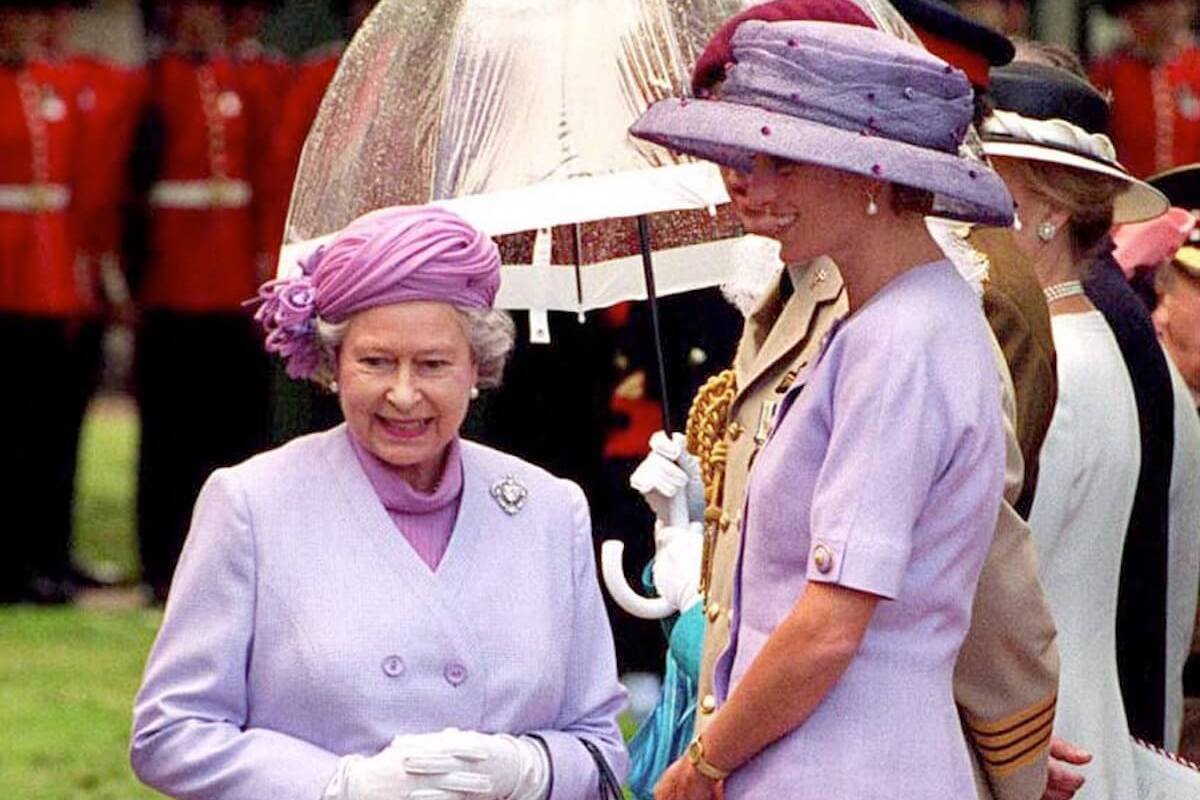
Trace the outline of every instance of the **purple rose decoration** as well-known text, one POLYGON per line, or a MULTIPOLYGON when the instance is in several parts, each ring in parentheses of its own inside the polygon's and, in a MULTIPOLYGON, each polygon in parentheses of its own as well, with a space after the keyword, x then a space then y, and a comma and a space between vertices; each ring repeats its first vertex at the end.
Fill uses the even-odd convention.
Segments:
POLYGON ((316 333, 316 292, 310 277, 310 266, 320 255, 320 249, 305 263, 301 264, 302 274, 296 277, 273 280, 260 287, 258 299, 260 305, 253 318, 266 330, 265 348, 268 352, 277 354, 284 359, 287 374, 294 379, 308 379, 320 365, 320 349, 316 333))

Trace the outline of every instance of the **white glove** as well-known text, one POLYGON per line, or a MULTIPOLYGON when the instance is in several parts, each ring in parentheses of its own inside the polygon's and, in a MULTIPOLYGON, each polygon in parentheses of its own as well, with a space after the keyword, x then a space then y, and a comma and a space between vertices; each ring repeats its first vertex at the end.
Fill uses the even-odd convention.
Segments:
POLYGON ((692 522, 686 527, 658 526, 656 530, 656 554, 652 569, 652 576, 657 593, 683 613, 700 600, 699 587, 703 547, 703 525, 698 522, 692 522))
POLYGON ((373 756, 351 755, 341 759, 335 774, 325 789, 322 800, 479 800, 496 797, 491 791, 491 783, 486 777, 465 772, 439 775, 411 774, 406 767, 407 760, 424 751, 418 742, 423 736, 398 736, 389 746, 373 756))
POLYGON ((434 787, 459 792, 473 780, 487 789, 474 795, 481 800, 545 800, 549 791, 549 759, 543 747, 533 740, 504 734, 487 734, 448 728, 440 733, 421 737, 420 753, 404 758, 405 769, 410 776, 431 780, 434 787))
POLYGON ((698 460, 687 451, 685 437, 677 432, 668 438, 664 432, 658 431, 651 436, 649 443, 651 451, 630 476, 630 485, 643 496, 660 522, 667 525, 681 525, 686 521, 702 521, 705 507, 704 488, 698 460), (687 520, 680 518, 685 508, 687 520))

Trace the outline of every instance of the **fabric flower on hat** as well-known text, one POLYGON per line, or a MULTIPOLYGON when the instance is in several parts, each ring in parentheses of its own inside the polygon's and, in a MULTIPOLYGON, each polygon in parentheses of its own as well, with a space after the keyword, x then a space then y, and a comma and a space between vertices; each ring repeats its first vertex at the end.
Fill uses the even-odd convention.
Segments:
POLYGON ((253 318, 266 330, 265 349, 284 358, 287 374, 294 379, 309 378, 319 366, 320 352, 316 336, 316 292, 310 277, 326 248, 321 245, 307 258, 299 263, 300 275, 268 281, 259 289, 257 301, 261 303, 253 318))

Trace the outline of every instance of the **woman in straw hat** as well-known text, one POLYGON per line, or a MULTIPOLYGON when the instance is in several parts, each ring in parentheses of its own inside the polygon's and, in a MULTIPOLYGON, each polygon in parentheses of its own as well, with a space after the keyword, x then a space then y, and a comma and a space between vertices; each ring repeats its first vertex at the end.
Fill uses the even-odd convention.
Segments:
POLYGON ((750 475, 729 645, 716 667, 717 710, 703 734, 666 773, 655 795, 660 799, 714 797, 721 782, 727 798, 974 797, 971 764, 952 696, 952 674, 1001 498, 1004 457, 999 384, 990 337, 977 296, 930 238, 923 217, 932 212, 987 224, 1009 224, 1012 202, 997 174, 959 151, 972 115, 972 92, 965 75, 919 48, 865 27, 822 22, 747 22, 740 23, 732 39, 733 59, 716 99, 670 99, 653 105, 632 129, 634 135, 742 172, 748 209, 778 242, 785 262, 807 262, 827 254, 838 265, 847 288, 850 312, 787 392, 750 475))
POLYGON ((623 773, 626 758, 615 718, 625 699, 616 679, 612 638, 595 577, 587 504, 578 487, 509 455, 460 439, 458 432, 477 387, 496 385, 513 341, 512 322, 492 306, 499 282, 499 254, 493 242, 454 214, 432 207, 400 207, 373 212, 353 222, 307 259, 300 274, 264 285, 257 317, 267 330, 267 349, 284 357, 290 375, 320 382, 336 391, 347 422, 214 473, 204 487, 134 711, 132 763, 141 780, 175 797, 474 800, 579 800, 593 796, 603 772, 623 773))
MULTIPOLYGON (((1168 210, 1164 196, 1132 176, 1116 161, 1114 147, 1106 135, 1109 104, 1084 78, 1052 63, 1067 64, 1071 60, 1055 49, 1026 48, 1012 65, 992 71, 992 94, 998 108, 983 128, 984 145, 1016 199, 1022 226, 1015 239, 1031 260, 1049 304, 1056 351, 1059 391, 1054 415, 1041 452, 1041 467, 1030 523, 1038 549, 1039 575, 1057 624, 1061 666, 1055 735, 1079 743, 1096 755, 1092 764, 1081 768, 1087 779, 1079 798, 1136 797, 1138 788, 1118 670, 1117 612, 1122 561, 1142 463, 1137 397, 1119 343, 1108 321, 1084 292, 1083 281, 1108 244, 1111 225, 1152 218, 1168 210)), ((1144 620, 1147 629, 1164 624, 1164 620, 1144 620)), ((1161 709, 1163 686, 1161 677, 1156 687, 1161 709)), ((1161 715, 1156 735, 1162 741, 1161 715)))

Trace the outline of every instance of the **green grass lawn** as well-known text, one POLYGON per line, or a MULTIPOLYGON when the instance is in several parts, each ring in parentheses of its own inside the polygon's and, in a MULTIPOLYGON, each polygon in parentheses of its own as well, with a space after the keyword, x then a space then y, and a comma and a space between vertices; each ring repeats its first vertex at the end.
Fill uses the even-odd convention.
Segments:
MULTIPOLYGON (((143 663, 161 615, 156 611, 139 608, 62 608, 0 607, 0 796, 32 800, 129 800, 158 797, 135 780, 126 757, 132 699, 140 679, 143 663)), ((87 417, 82 440, 75 550, 78 560, 129 576, 136 575, 132 501, 137 433, 136 419, 128 405, 100 402, 87 417)))
POLYGON ((67 800, 74 798, 123 800, 158 796, 137 784, 126 758, 132 698, 139 682, 144 658, 157 626, 159 614, 145 610, 109 611, 22 608, 4 610, 0 631, 0 796, 35 800, 67 800))
POLYGON ((122 577, 135 578, 139 570, 134 533, 135 526, 133 497, 135 484, 138 425, 133 407, 127 400, 108 398, 95 403, 85 422, 81 439, 75 511, 75 531, 74 554, 81 563, 122 577))

